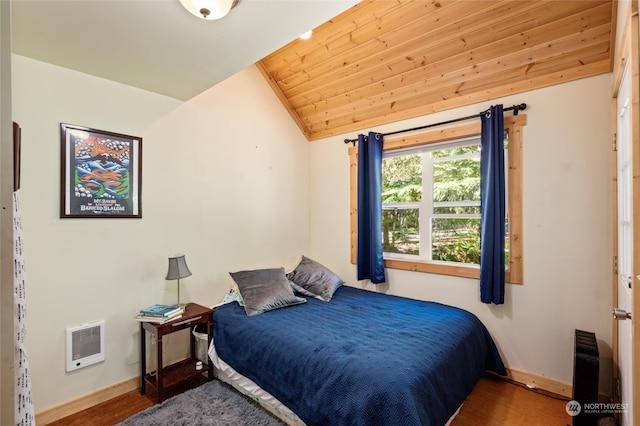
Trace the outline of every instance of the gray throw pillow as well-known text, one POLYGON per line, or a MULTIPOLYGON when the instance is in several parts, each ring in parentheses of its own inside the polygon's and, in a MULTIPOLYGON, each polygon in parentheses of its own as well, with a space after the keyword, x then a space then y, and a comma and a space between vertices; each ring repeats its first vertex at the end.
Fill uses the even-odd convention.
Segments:
POLYGON ((290 283, 291 287, 295 294, 298 294, 306 297, 317 298, 315 299, 323 300, 321 296, 317 295, 294 283, 293 281, 289 280, 289 285, 290 283))
POLYGON ((287 279, 284 272, 284 268, 267 269, 231 272, 229 273, 236 283, 243 300, 245 311, 248 316, 257 315, 275 309, 307 302, 306 299, 295 296, 287 279))
POLYGON ((330 301, 334 293, 340 286, 344 284, 343 280, 337 275, 321 264, 303 255, 302 259, 293 271, 287 274, 287 278, 297 285, 310 292, 321 297, 325 301, 330 301))

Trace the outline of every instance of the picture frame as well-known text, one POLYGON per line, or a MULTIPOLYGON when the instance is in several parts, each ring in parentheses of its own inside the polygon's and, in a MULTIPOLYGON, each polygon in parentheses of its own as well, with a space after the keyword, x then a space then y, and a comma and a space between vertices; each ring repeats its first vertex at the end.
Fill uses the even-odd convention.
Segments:
POLYGON ((118 133, 63 123, 60 123, 61 155, 61 173, 60 218, 141 218, 142 138, 118 133))

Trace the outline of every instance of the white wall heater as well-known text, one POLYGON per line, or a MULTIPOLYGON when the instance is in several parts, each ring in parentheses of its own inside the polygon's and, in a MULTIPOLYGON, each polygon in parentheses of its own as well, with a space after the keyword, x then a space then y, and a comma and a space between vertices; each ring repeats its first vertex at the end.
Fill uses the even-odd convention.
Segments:
POLYGON ((100 362, 105 360, 104 343, 104 320, 84 324, 77 326, 66 328, 66 371, 68 372, 100 362))

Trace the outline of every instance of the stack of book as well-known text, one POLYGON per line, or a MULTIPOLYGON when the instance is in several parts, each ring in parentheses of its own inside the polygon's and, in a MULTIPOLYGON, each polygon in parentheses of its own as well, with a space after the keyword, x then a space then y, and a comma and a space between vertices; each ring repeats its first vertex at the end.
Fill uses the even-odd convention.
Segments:
POLYGON ((181 317, 184 312, 184 307, 177 305, 168 305, 156 304, 145 309, 141 309, 139 313, 136 317, 137 320, 141 321, 157 323, 161 324, 181 317))

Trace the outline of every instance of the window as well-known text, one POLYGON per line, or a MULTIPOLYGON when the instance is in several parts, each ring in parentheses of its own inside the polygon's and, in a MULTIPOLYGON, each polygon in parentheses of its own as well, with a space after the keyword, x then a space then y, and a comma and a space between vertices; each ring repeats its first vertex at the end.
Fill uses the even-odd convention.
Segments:
POLYGON ((429 145, 407 150, 386 151, 383 159, 382 170, 383 233, 383 249, 387 257, 453 262, 479 265, 480 257, 480 139, 474 138, 429 145))
MULTIPOLYGON (((480 240, 480 122, 402 138, 386 139, 384 145, 382 192, 383 204, 383 248, 386 267, 474 278, 479 278, 480 240)), ((505 136, 508 143, 505 153, 507 212, 506 241, 506 282, 522 284, 522 188, 521 167, 522 127, 526 122, 526 115, 505 117, 505 136)), ((351 214, 352 264, 356 262, 357 226, 356 180, 357 176, 357 147, 350 148, 351 164, 351 214)))

